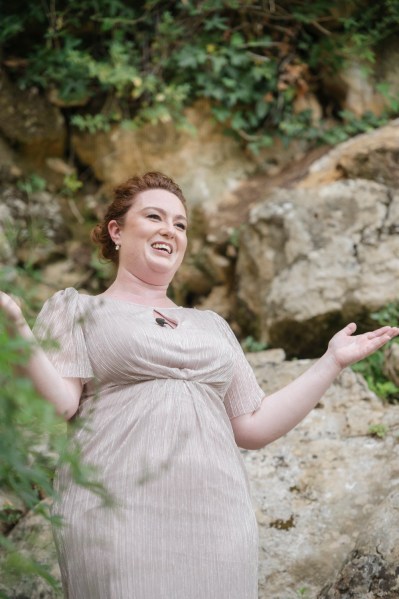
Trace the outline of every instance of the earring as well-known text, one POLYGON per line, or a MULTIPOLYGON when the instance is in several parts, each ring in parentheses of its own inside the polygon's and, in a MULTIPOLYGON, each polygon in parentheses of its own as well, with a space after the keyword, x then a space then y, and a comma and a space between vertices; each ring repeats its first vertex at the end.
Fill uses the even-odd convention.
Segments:
POLYGON ((119 244, 115 244, 115 250, 118 251, 119 251, 120 247, 120 245, 119 244))

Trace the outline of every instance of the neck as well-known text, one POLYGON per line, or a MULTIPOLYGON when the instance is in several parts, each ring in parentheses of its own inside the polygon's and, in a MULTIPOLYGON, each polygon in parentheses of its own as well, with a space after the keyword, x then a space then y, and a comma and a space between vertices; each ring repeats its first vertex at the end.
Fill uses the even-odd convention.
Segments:
POLYGON ((160 307, 174 306, 175 305, 167 296, 168 283, 164 283, 157 285, 143 281, 131 273, 123 269, 119 269, 115 280, 110 286, 105 293, 107 295, 145 305, 152 305, 160 307))

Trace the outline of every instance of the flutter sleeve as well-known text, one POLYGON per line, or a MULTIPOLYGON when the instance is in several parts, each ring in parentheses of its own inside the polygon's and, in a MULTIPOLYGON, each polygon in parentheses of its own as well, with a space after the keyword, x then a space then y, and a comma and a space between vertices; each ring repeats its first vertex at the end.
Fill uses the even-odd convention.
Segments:
POLYGON ((234 361, 233 376, 224 398, 224 404, 228 415, 230 419, 245 414, 252 413, 258 409, 265 394, 257 382, 255 375, 234 333, 226 321, 221 317, 213 312, 216 323, 221 333, 226 337, 234 352, 234 361))
POLYGON ((94 376, 87 350, 84 333, 84 318, 79 309, 79 293, 73 288, 68 288, 56 293, 45 302, 36 320, 33 330, 35 337, 42 345, 52 363, 61 376, 81 378, 85 383, 94 376))

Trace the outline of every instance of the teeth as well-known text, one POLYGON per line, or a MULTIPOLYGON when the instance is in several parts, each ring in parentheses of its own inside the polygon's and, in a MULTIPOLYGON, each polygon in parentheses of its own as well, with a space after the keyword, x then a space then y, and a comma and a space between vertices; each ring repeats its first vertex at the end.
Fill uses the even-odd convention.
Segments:
POLYGON ((169 245, 161 243, 155 243, 151 246, 155 249, 159 249, 167 251, 170 255, 172 252, 172 250, 169 245))

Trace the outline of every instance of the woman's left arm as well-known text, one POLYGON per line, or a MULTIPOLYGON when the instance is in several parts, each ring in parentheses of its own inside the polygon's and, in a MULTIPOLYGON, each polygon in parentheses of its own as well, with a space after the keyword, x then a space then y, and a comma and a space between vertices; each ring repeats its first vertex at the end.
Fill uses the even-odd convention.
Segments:
POLYGON ((232 419, 231 422, 235 437, 238 446, 248 449, 258 449, 268 444, 282 436, 296 426, 316 405, 342 369, 364 358, 373 353, 394 337, 399 334, 399 328, 386 326, 372 332, 353 336, 357 326, 352 322, 332 338, 324 355, 300 376, 280 390, 264 398, 259 409, 251 414, 242 415, 232 419))

